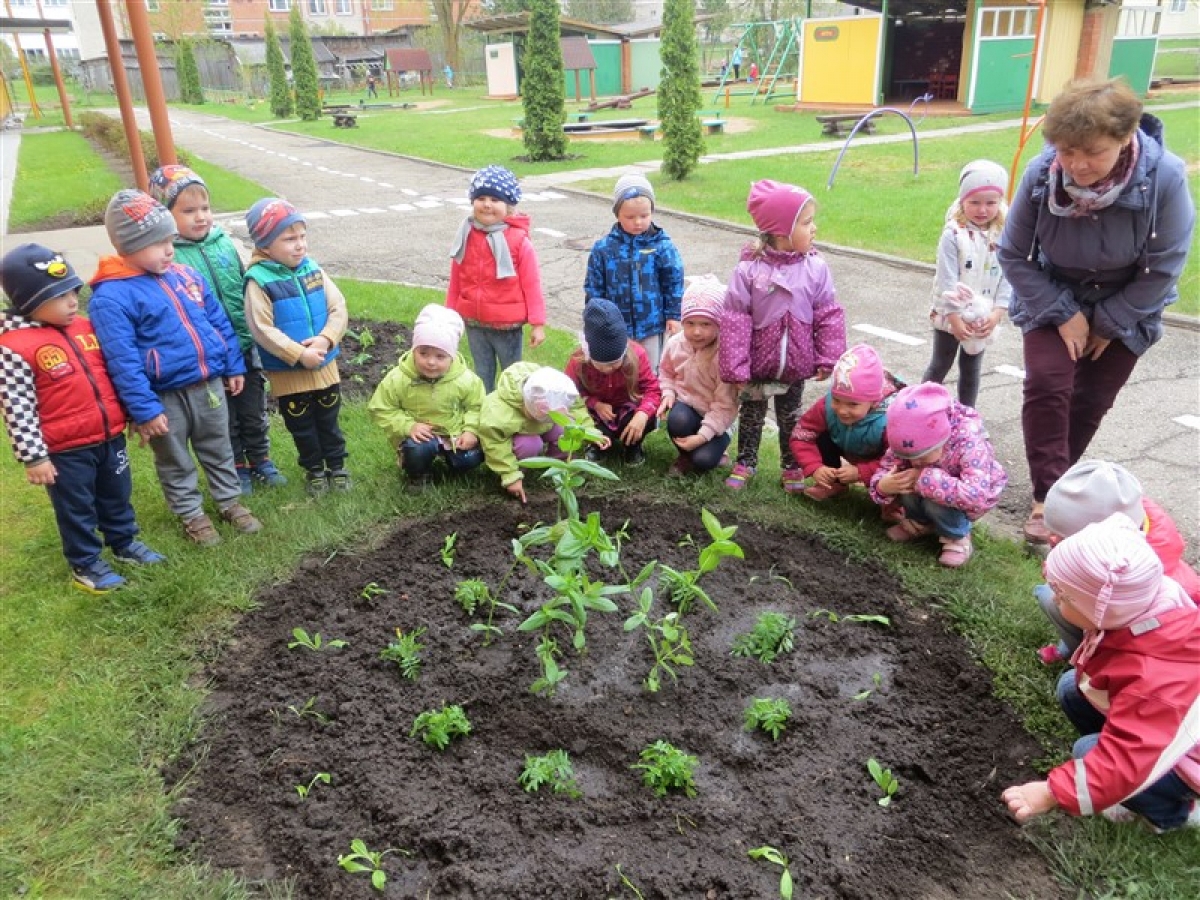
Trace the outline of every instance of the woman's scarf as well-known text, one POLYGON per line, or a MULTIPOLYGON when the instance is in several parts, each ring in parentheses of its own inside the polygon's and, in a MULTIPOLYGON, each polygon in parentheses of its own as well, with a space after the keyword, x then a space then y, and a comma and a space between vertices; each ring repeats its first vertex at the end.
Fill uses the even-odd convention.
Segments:
POLYGON ((496 278, 501 279, 515 277, 516 273, 509 247, 503 233, 509 226, 505 221, 486 226, 478 224, 471 216, 463 221, 457 234, 451 255, 456 262, 461 264, 464 257, 468 238, 472 228, 484 232, 496 262, 496 278))
POLYGON ((1056 215, 1068 217, 1081 217, 1112 205, 1127 186, 1135 170, 1139 152, 1139 142, 1136 134, 1121 151, 1111 172, 1103 179, 1087 187, 1075 184, 1061 166, 1057 157, 1052 162, 1049 169, 1050 189, 1048 203, 1050 211, 1056 215))

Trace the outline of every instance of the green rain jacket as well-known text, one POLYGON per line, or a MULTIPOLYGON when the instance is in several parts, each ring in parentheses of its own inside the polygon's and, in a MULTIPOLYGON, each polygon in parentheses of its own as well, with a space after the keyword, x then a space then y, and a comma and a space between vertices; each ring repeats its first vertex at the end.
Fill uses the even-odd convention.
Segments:
POLYGON ((375 424, 382 429, 396 448, 407 438, 413 425, 421 421, 432 425, 436 434, 453 441, 466 430, 479 436, 480 411, 485 397, 483 382, 469 367, 461 354, 455 355, 446 374, 432 382, 419 374, 413 361, 413 351, 409 350, 401 356, 397 365, 387 373, 371 397, 368 410, 375 424))
POLYGON ((243 353, 248 353, 254 348, 255 344, 245 319, 243 284, 244 267, 232 238, 218 225, 214 224, 205 238, 197 242, 177 237, 174 242, 175 252, 175 262, 189 266, 199 272, 208 283, 229 317, 243 353))

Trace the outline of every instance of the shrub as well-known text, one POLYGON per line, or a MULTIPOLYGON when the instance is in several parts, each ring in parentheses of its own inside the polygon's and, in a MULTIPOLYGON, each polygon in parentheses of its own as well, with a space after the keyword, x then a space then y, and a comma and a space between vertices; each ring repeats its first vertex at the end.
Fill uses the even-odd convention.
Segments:
POLYGON ((293 113, 293 101, 287 79, 285 63, 278 37, 271 19, 268 15, 265 22, 264 33, 266 44, 266 62, 270 85, 270 105, 272 114, 278 118, 289 118, 293 113))
POLYGON ((524 114, 523 141, 530 161, 543 161, 564 158, 568 141, 562 127, 565 120, 564 73, 560 41, 559 10, 556 0, 530 0, 529 5, 531 16, 525 53, 523 59, 524 74, 521 89, 524 114))
POLYGON ((293 84, 295 95, 296 112, 303 121, 314 121, 319 118, 321 109, 316 63, 309 35, 298 4, 292 4, 289 20, 289 30, 293 84))
POLYGON ((662 73, 658 94, 658 108, 663 132, 664 148, 662 172, 669 179, 682 180, 695 170, 704 147, 700 123, 696 115, 701 106, 695 25, 695 0, 666 0, 663 12, 663 25, 661 49, 662 73))

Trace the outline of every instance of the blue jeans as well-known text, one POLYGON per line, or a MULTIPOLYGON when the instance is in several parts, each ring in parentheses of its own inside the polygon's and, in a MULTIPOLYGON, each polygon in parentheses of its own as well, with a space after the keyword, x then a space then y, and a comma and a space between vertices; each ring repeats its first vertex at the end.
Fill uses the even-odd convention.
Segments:
POLYGON ((50 459, 57 472, 55 483, 47 488, 54 511, 65 557, 73 568, 87 567, 99 558, 103 546, 96 530, 103 536, 104 543, 114 550, 124 550, 134 541, 139 531, 131 504, 132 478, 124 434, 100 444, 50 455, 50 459))
POLYGON ((522 358, 523 328, 497 329, 474 325, 467 325, 466 330, 469 347, 473 358, 475 371, 483 382, 486 391, 490 394, 495 388, 495 381, 497 375, 522 358))
POLYGON ((922 524, 933 526, 939 536, 954 539, 963 538, 971 533, 971 523, 965 512, 952 507, 948 507, 914 493, 899 494, 899 499, 904 510, 906 517, 922 524))
MULTIPOLYGON (((1172 770, 1138 794, 1122 801, 1122 805, 1146 819, 1159 829, 1166 830, 1181 827, 1186 821, 1193 801, 1198 795, 1172 770)), ((1100 733, 1106 721, 1105 716, 1090 703, 1077 688, 1075 669, 1070 669, 1061 675, 1056 688, 1056 696, 1061 708, 1082 736, 1073 744, 1072 757, 1080 760, 1096 746, 1100 739, 1100 733)))
POLYGON ((483 454, 478 445, 470 450, 447 450, 438 439, 418 442, 410 438, 402 442, 399 449, 402 467, 410 477, 429 475, 436 460, 440 457, 444 459, 453 473, 464 473, 479 466, 483 460, 483 454))
MULTIPOLYGON (((700 429, 704 416, 684 402, 677 400, 670 410, 667 417, 667 430, 671 439, 696 435, 700 429)), ((727 432, 717 436, 689 453, 680 452, 681 456, 690 457, 692 471, 699 473, 705 472, 717 467, 731 440, 727 432)))

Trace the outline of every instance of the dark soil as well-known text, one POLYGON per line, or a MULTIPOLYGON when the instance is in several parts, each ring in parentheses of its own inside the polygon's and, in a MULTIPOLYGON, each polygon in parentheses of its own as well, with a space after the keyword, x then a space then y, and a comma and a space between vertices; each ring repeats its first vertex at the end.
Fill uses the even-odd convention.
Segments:
POLYGON ((409 349, 411 344, 411 328, 398 322, 379 320, 361 320, 351 319, 346 333, 341 343, 338 364, 344 400, 368 399, 387 371, 395 365, 400 355, 409 349))
MULTIPOLYGON (((727 560, 702 582, 721 609, 687 614, 697 664, 654 695, 641 687, 652 660, 643 634, 621 631, 631 598, 619 598, 622 614, 592 614, 585 655, 575 655, 563 634, 567 677, 550 700, 528 691, 539 672, 532 637, 515 627, 549 597, 540 580, 522 569, 512 576, 503 598, 523 611, 497 621, 505 635, 486 649, 452 596, 457 581, 476 576, 495 586, 511 562, 510 541, 529 525, 556 517, 552 505, 491 505, 401 527, 371 552, 308 560, 292 582, 265 591, 211 671, 210 720, 192 757, 179 760, 167 780, 189 776, 174 813, 182 819, 180 842, 214 865, 253 880, 290 879, 297 899, 376 897, 366 876, 346 873, 336 863, 358 837, 371 849, 404 848, 385 857, 388 897, 517 900, 634 897, 617 872, 617 865, 647 900, 778 897, 779 868, 750 858, 747 850, 771 844, 789 856, 799 898, 1055 898, 1067 895, 1003 810, 997 796, 1004 785, 1033 776, 1028 764, 1040 749, 990 692, 990 680, 939 618, 911 602, 884 570, 852 564, 813 539, 742 524, 736 534, 747 558, 727 560), (696 797, 656 798, 631 767, 644 747, 662 738, 699 759, 696 797), (770 665, 730 655, 731 642, 767 610, 784 611, 798 620, 795 650, 770 665), (568 750, 584 798, 525 793, 516 783, 526 755, 568 750), (441 753, 408 736, 415 716, 445 704, 461 704, 474 730, 441 753), (780 740, 742 730, 743 709, 757 697, 786 697, 795 714, 780 740), (397 629, 425 628, 424 668, 415 683, 378 657, 397 629), (886 809, 864 763, 872 756, 896 774, 901 791, 886 809), (296 626, 350 643, 342 650, 286 649, 296 626), (831 620, 817 610, 888 615, 891 626, 831 620), (320 771, 333 776, 302 802, 295 788, 320 771), (446 535, 458 533, 453 570, 438 557, 446 535), (294 715, 311 697, 328 724, 294 715), (368 602, 360 594, 373 582, 389 592, 368 602)), ((696 565, 697 548, 679 545, 686 534, 706 543, 699 515, 690 508, 613 500, 596 506, 610 532, 629 520, 623 564, 631 574, 653 558, 680 569, 696 565)))

